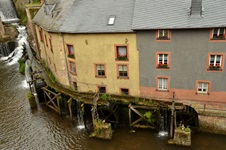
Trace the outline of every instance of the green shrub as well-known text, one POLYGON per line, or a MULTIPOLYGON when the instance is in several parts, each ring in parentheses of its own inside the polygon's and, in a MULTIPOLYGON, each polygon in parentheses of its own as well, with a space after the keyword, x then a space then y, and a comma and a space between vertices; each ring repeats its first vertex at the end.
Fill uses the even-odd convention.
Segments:
POLYGON ((30 99, 34 96, 33 95, 31 92, 27 92, 26 95, 27 98, 30 99))
POLYGON ((186 127, 185 130, 185 132, 190 132, 190 128, 188 127, 186 127))
POLYGON ((17 62, 19 62, 19 72, 24 75, 25 73, 25 62, 21 59, 17 62))

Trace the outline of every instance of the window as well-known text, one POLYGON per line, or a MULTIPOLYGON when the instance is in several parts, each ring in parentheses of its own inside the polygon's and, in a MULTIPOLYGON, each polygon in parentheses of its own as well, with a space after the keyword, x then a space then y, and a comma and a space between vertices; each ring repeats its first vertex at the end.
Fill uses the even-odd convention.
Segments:
POLYGON ((46 35, 45 36, 45 40, 47 48, 48 47, 48 43, 46 35))
POLYGON ((129 95, 129 89, 121 88, 121 94, 124 95, 129 95))
POLYGON ((69 61, 70 71, 74 76, 76 73, 76 67, 75 62, 73 62, 69 61))
POLYGON ((102 86, 98 87, 99 91, 99 93, 103 94, 106 93, 106 87, 100 87, 102 86))
POLYGON ((127 65, 118 65, 118 78, 128 78, 128 70, 127 65))
POLYGON ((225 40, 226 38, 225 32, 225 28, 214 28, 212 31, 212 40, 225 40))
POLYGON ((68 57, 71 58, 75 58, 73 45, 69 45, 68 43, 67 47, 68 51, 68 57))
POLYGON ((79 90, 78 89, 77 82, 73 82, 73 86, 75 91, 79 90))
POLYGON ((209 61, 207 62, 209 62, 208 66, 208 70, 218 71, 222 71, 223 67, 223 60, 222 62, 223 58, 223 54, 209 54, 209 59, 208 57, 209 61))
POLYGON ((164 68, 162 69, 166 68, 169 68, 169 54, 163 53, 157 53, 157 68, 164 68))
POLYGON ((158 77, 157 80, 158 83, 157 84, 158 87, 157 88, 158 90, 163 91, 167 91, 169 87, 168 86, 168 78, 160 77, 158 77))
POLYGON ((170 40, 170 31, 168 30, 158 30, 157 33, 157 38, 156 36, 157 40, 170 40))
POLYGON ((198 86, 197 93, 202 93, 207 94, 208 92, 209 83, 207 82, 198 82, 198 86))
POLYGON ((102 64, 97 64, 96 67, 96 77, 105 77, 105 66, 102 64))
POLYGON ((116 46, 116 60, 120 60, 123 61, 128 60, 127 47, 128 46, 116 46))
POLYGON ((108 21, 108 25, 114 25, 116 16, 110 16, 108 21))
POLYGON ((39 30, 40 40, 42 43, 43 41, 43 37, 42 30, 39 30))
POLYGON ((52 43, 51 38, 49 38, 50 49, 53 54, 52 43))

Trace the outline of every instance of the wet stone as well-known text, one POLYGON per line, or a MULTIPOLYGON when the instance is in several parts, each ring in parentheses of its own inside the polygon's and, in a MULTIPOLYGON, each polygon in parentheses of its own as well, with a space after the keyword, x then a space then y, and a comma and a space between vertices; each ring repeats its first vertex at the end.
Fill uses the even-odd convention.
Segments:
POLYGON ((91 133, 90 137, 94 137, 104 139, 111 139, 112 137, 112 130, 111 125, 110 123, 106 123, 101 121, 97 121, 99 122, 94 123, 94 132, 91 133))
POLYGON ((180 128, 176 128, 178 129, 175 129, 174 137, 173 142, 174 140, 174 144, 184 146, 191 146, 191 134, 190 130, 188 131, 186 131, 180 128))

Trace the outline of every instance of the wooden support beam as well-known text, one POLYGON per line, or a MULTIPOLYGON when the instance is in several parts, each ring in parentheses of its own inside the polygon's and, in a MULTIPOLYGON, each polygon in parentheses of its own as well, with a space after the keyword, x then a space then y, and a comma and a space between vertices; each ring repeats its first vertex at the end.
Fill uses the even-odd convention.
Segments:
POLYGON ((68 105, 70 114, 70 118, 72 122, 73 120, 73 116, 71 106, 72 104, 72 100, 74 99, 71 98, 67 101, 68 105))
POLYGON ((132 110, 138 115, 143 118, 143 114, 142 114, 138 111, 132 107, 129 108, 132 110))
POLYGON ((175 120, 174 116, 175 110, 175 100, 174 102, 175 97, 175 93, 173 91, 172 105, 171 112, 171 116, 170 129, 170 138, 173 138, 173 132, 174 134, 173 130, 174 118, 175 120))
POLYGON ((140 128, 145 128, 154 129, 156 128, 152 126, 140 125, 133 125, 133 127, 140 128))
POLYGON ((157 105, 147 106, 143 106, 133 105, 128 106, 130 107, 144 109, 150 109, 148 110, 153 109, 155 109, 159 107, 157 105))
POLYGON ((140 118, 136 120, 137 121, 132 122, 131 126, 133 126, 139 122, 143 120, 143 118, 140 118))
MULTIPOLYGON (((145 117, 143 113, 142 115, 137 109, 136 111, 135 107, 141 109, 149 109, 149 110, 153 108, 154 107, 142 106, 136 106, 129 104, 129 116, 130 126, 134 127, 149 128, 155 128, 153 123, 149 122, 148 121, 145 117), (139 116, 141 117, 133 122, 132 121, 131 114, 131 110, 137 114, 139 116), (153 126, 147 125, 140 125, 136 124, 138 123, 143 120, 147 121, 147 123, 152 125, 153 126)), ((156 106, 155 107, 156 109, 156 106)))
POLYGON ((55 93, 49 90, 45 87, 42 88, 44 92, 45 93, 43 94, 49 98, 49 101, 46 100, 46 97, 45 97, 46 103, 46 105, 60 114, 60 110, 59 97, 61 94, 62 93, 55 93), (51 97, 50 93, 51 94, 55 95, 53 96, 55 97, 51 97), (56 103, 53 101, 56 100, 56 103))

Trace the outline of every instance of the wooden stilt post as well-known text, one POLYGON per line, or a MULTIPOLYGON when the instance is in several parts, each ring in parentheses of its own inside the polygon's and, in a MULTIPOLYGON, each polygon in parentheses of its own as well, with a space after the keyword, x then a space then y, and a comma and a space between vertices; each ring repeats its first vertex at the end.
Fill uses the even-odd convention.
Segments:
POLYGON ((46 89, 42 88, 44 97, 45 103, 47 103, 46 94, 45 95, 45 90, 46 89))
POLYGON ((174 91, 173 93, 173 98, 172 103, 171 114, 171 118, 170 131, 170 138, 173 138, 173 131, 174 117, 174 113, 175 109, 174 111, 175 107, 175 102, 174 101, 175 95, 174 91))
POLYGON ((68 105, 70 114, 70 118, 72 122, 73 120, 73 116, 71 107, 72 103, 72 98, 71 98, 67 101, 68 105))
POLYGON ((130 129, 131 127, 131 108, 130 110, 131 104, 129 104, 129 119, 130 129))
MULTIPOLYGON (((61 113, 61 112, 59 100, 59 96, 56 97, 57 101, 58 111, 60 115, 61 113)), ((58 95, 61 95, 61 93, 58 93, 58 95)))

